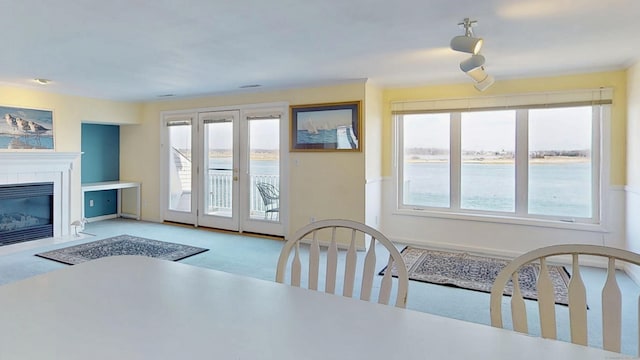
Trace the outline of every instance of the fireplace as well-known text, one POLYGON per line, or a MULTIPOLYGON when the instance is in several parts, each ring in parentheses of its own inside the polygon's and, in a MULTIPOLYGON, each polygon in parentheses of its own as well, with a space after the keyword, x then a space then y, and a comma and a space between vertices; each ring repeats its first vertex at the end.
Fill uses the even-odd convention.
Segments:
POLYGON ((53 236, 53 196, 54 184, 51 182, 37 183, 3 185, 0 187, 0 246, 20 242, 45 238, 53 236))
MULTIPOLYGON (((74 162, 79 159, 80 153, 26 151, 24 152, 0 152, 0 188, 4 193, 7 188, 38 185, 25 191, 29 195, 33 195, 37 188, 39 195, 29 199, 18 199, 11 195, 6 200, 0 200, 0 218, 5 217, 4 224, 0 230, 0 245, 13 244, 19 245, 26 244, 25 233, 38 233, 33 236, 42 239, 62 239, 71 235, 71 203, 80 203, 80 186, 79 175, 76 171, 74 177, 74 162), (24 204, 37 205, 40 209, 26 216, 23 208, 24 204), (20 225, 29 225, 20 229, 23 234, 15 235, 16 228, 20 225), (71 181, 75 178, 75 186, 71 181), (48 235, 43 234, 44 228, 48 235)), ((13 248, 9 246, 3 248, 13 248)))

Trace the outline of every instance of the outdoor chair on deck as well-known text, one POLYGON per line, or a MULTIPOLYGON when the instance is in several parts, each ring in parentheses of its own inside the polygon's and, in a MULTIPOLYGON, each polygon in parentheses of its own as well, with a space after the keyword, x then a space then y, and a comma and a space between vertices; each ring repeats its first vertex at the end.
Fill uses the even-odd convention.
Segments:
POLYGON ((370 301, 372 290, 378 289, 377 303, 389 304, 392 287, 396 290, 395 307, 406 308, 408 285, 408 275, 405 263, 399 252, 391 241, 379 231, 359 222, 348 220, 322 220, 307 225, 297 231, 293 237, 286 242, 281 252, 278 262, 276 276, 276 282, 285 283, 289 267, 289 281, 292 286, 300 287, 303 281, 308 289, 317 290, 323 273, 325 280, 324 292, 334 294, 336 290, 336 280, 340 277, 344 279, 343 284, 342 295, 346 297, 355 297, 354 291, 355 283, 360 282, 359 296, 360 300, 370 301), (358 261, 356 242, 361 239, 369 242, 369 246, 363 257, 363 261, 358 261), (301 256, 299 248, 300 241, 308 237, 312 240, 307 255, 301 256), (338 240, 347 240, 348 249, 343 256, 338 252, 337 244, 338 240), (388 260, 378 265, 376 259, 376 250, 384 256, 389 253, 388 260), (308 278, 302 281, 302 262, 308 263, 308 278), (323 243, 322 259, 326 257, 326 268, 320 269, 321 250, 319 246, 323 243), (377 273, 383 265, 387 266, 384 276, 376 277, 377 273), (397 279, 394 284, 391 270, 394 266, 397 273, 397 279), (337 268, 339 263, 344 263, 344 267, 337 268), (376 244, 382 245, 386 250, 380 247, 376 248, 376 244))
MULTIPOLYGON (((558 245, 545 247, 534 250, 517 257, 498 274, 491 291, 490 306, 491 324, 495 327, 503 328, 503 315, 502 311, 503 291, 510 279, 513 284, 513 295, 510 300, 513 330, 524 333, 529 333, 526 306, 520 288, 518 277, 518 269, 530 263, 540 264, 540 271, 536 286, 537 290, 539 321, 542 338, 557 339, 556 313, 554 296, 555 292, 554 285, 549 275, 547 259, 554 256, 571 256, 571 278, 568 285, 568 311, 571 342, 588 346, 587 305, 585 284, 582 279, 579 260, 587 257, 599 260, 603 258, 607 261, 606 279, 601 292, 602 304, 602 345, 605 350, 621 352, 621 317, 622 301, 621 292, 616 279, 616 263, 622 263, 640 265, 640 255, 629 251, 604 246, 575 244, 577 245, 558 245)), ((633 307, 638 308, 638 302, 635 298, 633 307)))
POLYGON ((274 216, 278 219, 279 213, 279 190, 274 185, 267 183, 260 182, 255 184, 259 192, 265 206, 265 220, 268 216, 272 220, 274 216))

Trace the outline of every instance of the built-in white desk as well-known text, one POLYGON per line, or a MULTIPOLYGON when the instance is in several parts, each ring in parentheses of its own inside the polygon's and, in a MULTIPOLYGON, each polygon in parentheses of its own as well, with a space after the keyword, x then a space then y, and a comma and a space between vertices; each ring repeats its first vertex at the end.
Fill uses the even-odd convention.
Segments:
POLYGON ((140 220, 141 212, 141 193, 140 191, 141 183, 128 181, 110 181, 106 182, 86 183, 81 185, 82 191, 82 218, 85 218, 85 192, 108 190, 117 190, 117 217, 134 218, 132 219, 140 220), (136 211, 134 214, 122 212, 122 189, 131 189, 135 189, 136 195, 136 211))
POLYGON ((0 359, 63 359, 67 360, 134 359, 368 359, 413 359, 536 360, 546 359, 585 360, 622 359, 622 355, 593 348, 529 336, 503 329, 363 301, 168 261, 136 256, 115 256, 79 264, 0 287, 0 359))

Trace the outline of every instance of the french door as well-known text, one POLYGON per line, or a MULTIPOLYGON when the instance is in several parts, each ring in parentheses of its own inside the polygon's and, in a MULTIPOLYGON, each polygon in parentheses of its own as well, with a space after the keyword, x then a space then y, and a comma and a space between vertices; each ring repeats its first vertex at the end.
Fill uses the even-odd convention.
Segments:
POLYGON ((191 112, 163 114, 163 143, 164 157, 163 214, 164 220, 235 231, 277 235, 283 235, 286 216, 287 193, 282 190, 285 183, 281 150, 287 146, 281 144, 286 135, 286 107, 258 108, 251 107, 243 109, 221 110, 216 109, 191 112))

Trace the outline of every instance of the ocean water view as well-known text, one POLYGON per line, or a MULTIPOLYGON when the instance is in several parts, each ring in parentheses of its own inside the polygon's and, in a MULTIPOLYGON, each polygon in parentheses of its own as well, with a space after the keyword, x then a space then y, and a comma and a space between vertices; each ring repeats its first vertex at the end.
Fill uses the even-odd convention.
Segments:
MULTIPOLYGON (((533 215, 557 216, 571 218, 588 218, 592 216, 591 171, 591 164, 587 161, 550 161, 552 162, 530 163, 529 168, 529 205, 528 212, 533 215)), ((511 163, 471 162, 462 165, 461 196, 461 209, 503 212, 515 212, 515 166, 511 163)), ((449 207, 449 164, 442 162, 408 162, 405 166, 405 189, 404 203, 409 206, 442 207, 449 207)), ((278 160, 261 159, 250 161, 251 175, 256 176, 279 176, 278 160)), ((211 168, 231 168, 231 158, 215 158, 210 161, 211 168)))
MULTIPOLYGON (((279 175, 279 171, 278 160, 268 160, 262 159, 258 160, 254 159, 251 159, 249 164, 250 168, 250 173, 253 175, 279 175)), ((232 169, 232 157, 219 157, 215 158, 209 158, 209 165, 210 169, 232 169)))
MULTIPOLYGON (((529 206, 528 210, 529 214, 557 216, 573 218, 588 218, 592 216, 591 173, 591 164, 587 162, 550 162, 548 163, 532 163, 529 167, 529 206)), ((515 166, 511 163, 463 163, 461 178, 461 209, 507 212, 515 212, 515 166)), ((432 207, 449 207, 449 167, 448 163, 428 162, 410 162, 405 164, 404 173, 405 184, 404 203, 408 205, 432 207)))

